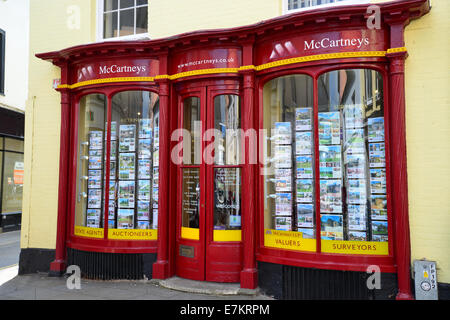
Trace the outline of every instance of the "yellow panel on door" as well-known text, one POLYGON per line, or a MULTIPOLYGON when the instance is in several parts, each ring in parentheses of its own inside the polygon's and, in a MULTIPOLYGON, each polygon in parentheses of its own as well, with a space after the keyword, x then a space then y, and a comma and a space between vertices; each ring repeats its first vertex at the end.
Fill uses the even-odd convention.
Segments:
POLYGON ((181 230, 181 238, 195 240, 199 240, 199 229, 197 228, 192 228, 182 227, 181 230))
POLYGON ((241 230, 214 230, 213 235, 213 241, 220 242, 237 241, 241 241, 242 235, 241 230))

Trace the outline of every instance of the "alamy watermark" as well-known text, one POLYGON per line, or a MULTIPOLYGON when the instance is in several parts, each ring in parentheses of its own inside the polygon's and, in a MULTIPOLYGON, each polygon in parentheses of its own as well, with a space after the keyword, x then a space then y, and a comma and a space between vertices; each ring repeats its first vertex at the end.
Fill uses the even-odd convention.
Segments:
POLYGON ((77 290, 81 289, 81 270, 79 266, 75 265, 69 265, 66 271, 66 274, 70 274, 69 275, 66 281, 66 287, 70 290, 77 289, 77 290))
POLYGON ((66 25, 69 30, 79 30, 81 26, 81 8, 77 5, 69 5, 66 10, 67 16, 66 25))
POLYGON ((378 30, 381 29, 381 10, 379 6, 375 5, 372 5, 368 7, 366 11, 367 15, 368 15, 366 24, 367 28, 371 30, 376 29, 378 30))
POLYGON ((381 289, 381 271, 379 266, 375 265, 370 265, 366 270, 367 274, 372 274, 367 278, 366 283, 368 289, 371 290, 377 289, 377 290, 381 289))

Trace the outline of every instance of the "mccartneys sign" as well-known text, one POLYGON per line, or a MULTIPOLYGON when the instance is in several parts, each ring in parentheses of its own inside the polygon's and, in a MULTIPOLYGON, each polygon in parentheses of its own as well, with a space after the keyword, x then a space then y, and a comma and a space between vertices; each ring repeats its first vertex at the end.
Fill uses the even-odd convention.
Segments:
POLYGON ((136 65, 132 66, 120 66, 113 64, 115 65, 107 66, 100 66, 99 69, 99 73, 100 75, 105 74, 126 73, 133 73, 140 74, 142 71, 143 73, 147 71, 147 67, 145 65, 139 66, 136 65))
POLYGON ((369 38, 359 38, 345 39, 333 40, 329 38, 324 38, 319 41, 316 40, 304 41, 304 50, 321 49, 333 48, 346 47, 355 47, 359 49, 363 46, 368 46, 370 43, 369 38))

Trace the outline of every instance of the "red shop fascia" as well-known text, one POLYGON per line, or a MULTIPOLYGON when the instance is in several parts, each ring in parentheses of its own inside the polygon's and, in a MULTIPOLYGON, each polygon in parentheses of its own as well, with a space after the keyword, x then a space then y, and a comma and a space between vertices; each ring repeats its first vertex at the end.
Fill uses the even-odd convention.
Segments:
MULTIPOLYGON (((61 84, 57 89, 61 94, 61 132, 57 238, 55 259, 51 264, 51 271, 61 273, 67 267, 67 249, 101 253, 155 254, 152 277, 162 279, 177 275, 200 280, 240 282, 242 288, 255 288, 258 284, 258 272, 257 261, 298 267, 365 272, 368 266, 377 264, 382 272, 397 274, 398 298, 411 298, 410 277, 410 245, 406 164, 404 67, 407 56, 404 39, 404 30, 411 20, 419 18, 431 10, 428 0, 404 0, 380 4, 379 28, 369 28, 367 23, 373 12, 368 11, 368 5, 341 6, 287 15, 253 25, 227 29, 192 32, 164 39, 139 41, 115 41, 80 45, 59 51, 37 54, 38 58, 50 61, 61 69, 61 84), (321 74, 338 69, 369 69, 378 71, 383 78, 388 218, 388 244, 385 255, 331 253, 322 251, 323 240, 316 236, 313 252, 306 252, 268 246, 264 239, 264 178, 258 174, 262 165, 245 162, 239 167, 242 175, 242 226, 239 241, 214 241, 212 216, 212 166, 200 165, 199 170, 203 197, 198 238, 182 239, 180 230, 181 168, 171 161, 171 151, 178 142, 171 139, 172 132, 182 126, 182 100, 189 97, 200 97, 200 110, 210 110, 215 94, 237 94, 241 102, 241 129, 261 129, 263 125, 263 85, 272 79, 292 74, 306 74, 314 79, 314 92, 317 92, 317 79, 321 74), (107 96, 108 117, 108 129, 111 125, 111 99, 117 92, 141 90, 155 92, 159 97, 159 203, 157 235, 151 239, 110 239, 106 223, 102 237, 84 237, 74 233, 74 224, 76 188, 78 105, 81 97, 95 92, 107 96), (221 270, 217 265, 233 265, 229 270, 221 270)), ((202 111, 201 119, 207 129, 214 121, 202 111)), ((315 127, 317 128, 317 93, 314 102, 315 127)), ((107 134, 106 153, 110 152, 111 134, 107 134)), ((250 146, 245 144, 246 161, 251 156, 250 146)), ((315 210, 316 221, 320 221, 319 210, 315 210)), ((320 234, 320 226, 317 222, 316 234, 320 234)), ((315 132, 315 149, 319 142, 315 132)), ((320 207, 320 199, 316 200, 316 208, 320 207)), ((109 160, 104 170, 109 171, 109 160)))

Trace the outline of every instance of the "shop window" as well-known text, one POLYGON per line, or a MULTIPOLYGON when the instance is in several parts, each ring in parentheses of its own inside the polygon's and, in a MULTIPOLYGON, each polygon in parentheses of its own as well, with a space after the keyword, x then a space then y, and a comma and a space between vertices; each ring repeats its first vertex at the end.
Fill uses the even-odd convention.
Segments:
POLYGON ((355 4, 368 3, 370 0, 284 0, 284 13, 288 13, 295 12, 307 9, 321 8, 329 6, 338 5, 344 5, 355 4))
MULTIPOLYGON (((111 121, 109 169, 109 184, 106 188, 106 143, 108 139, 107 131, 108 125, 106 120, 107 108, 106 99, 104 95, 94 94, 84 96, 80 101, 78 137, 78 148, 79 152, 78 161, 77 197, 75 221, 75 225, 100 229, 105 227, 105 215, 107 215, 108 229, 157 229, 159 178, 159 102, 158 95, 145 91, 124 91, 113 96, 111 103, 111 121)), ((95 237, 95 233, 88 233, 79 227, 74 234, 95 237)), ((108 232, 108 237, 118 239, 117 234, 108 232)), ((103 238, 103 232, 98 232, 99 237, 103 238)))
POLYGON ((157 229, 158 221, 159 161, 159 99, 157 94, 145 91, 127 91, 116 94, 112 99, 111 142, 109 204, 109 228, 126 229, 157 229))
POLYGON ((279 231, 293 231, 299 233, 295 235, 303 240, 302 250, 315 251, 315 192, 314 181, 316 175, 315 170, 315 157, 313 143, 314 124, 313 119, 313 79, 306 75, 294 75, 281 77, 270 81, 264 85, 263 95, 264 111, 264 127, 267 137, 265 146, 267 155, 264 170, 264 213, 265 245, 270 246, 277 244, 271 242, 272 236, 279 231))
MULTIPOLYGON (((22 140, 10 138, 5 138, 5 150, 20 152, 24 153, 24 141, 22 140)), ((1 145, 0 147, 1 149, 1 145)))
POLYGON ((105 164, 104 160, 105 154, 105 145, 106 97, 100 94, 91 94, 81 98, 79 105, 78 123, 77 162, 76 202, 75 219, 75 225, 94 228, 101 228, 104 224, 104 215, 102 215, 102 206, 105 164))
POLYGON ((99 20, 99 29, 100 39, 105 39, 131 36, 141 34, 146 34, 148 31, 148 0, 98 0, 99 20))
POLYGON ((264 171, 264 246, 303 251, 316 251, 317 241, 321 240, 321 252, 336 253, 388 255, 388 218, 383 87, 382 75, 374 70, 364 69, 346 69, 326 73, 317 78, 317 110, 313 110, 313 79, 304 75, 283 76, 270 81, 264 85, 263 95, 264 111, 264 128, 268 133, 264 171), (345 246, 346 241, 364 243, 360 246, 345 246), (317 236, 315 230, 321 232, 317 236))
POLYGON ((3 170, 2 185, 1 213, 22 212, 23 179, 24 171, 24 157, 23 153, 5 151, 0 153, 3 158, 0 162, 0 167, 3 170))
POLYGON ((388 242, 388 237, 385 142, 384 125, 383 83, 381 74, 372 70, 350 69, 330 72, 318 77, 318 107, 319 139, 321 236, 323 240, 343 240, 388 242))

